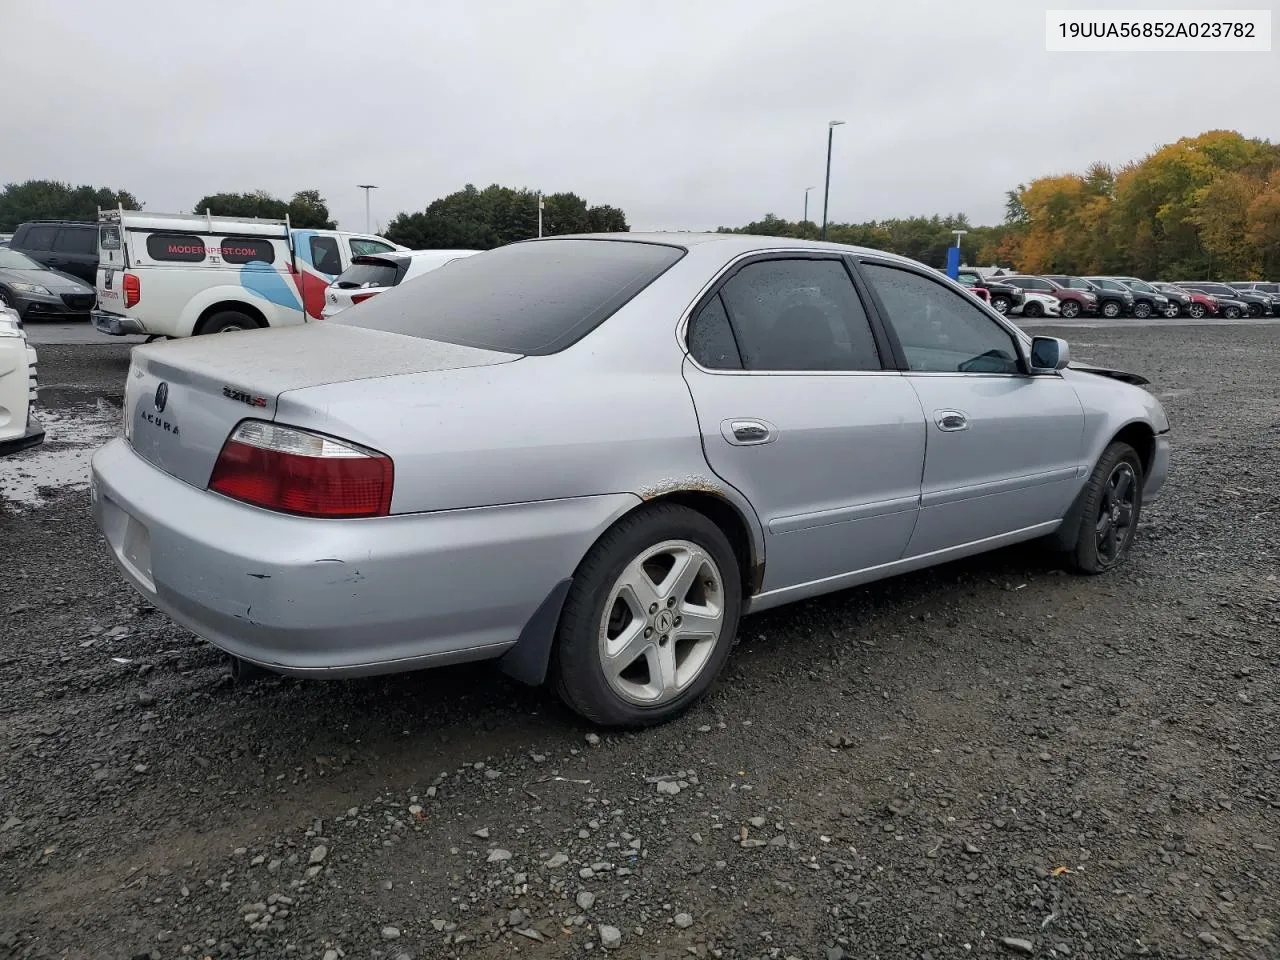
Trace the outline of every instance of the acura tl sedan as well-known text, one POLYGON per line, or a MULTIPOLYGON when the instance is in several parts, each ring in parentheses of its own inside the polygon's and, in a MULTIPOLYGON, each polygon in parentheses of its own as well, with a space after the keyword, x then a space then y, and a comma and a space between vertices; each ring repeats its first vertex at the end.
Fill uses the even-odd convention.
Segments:
POLYGON ((484 252, 400 284, 322 324, 136 346, 127 376, 123 435, 96 451, 92 466, 92 506, 119 570, 148 600, 246 666, 297 676, 362 676, 486 658, 525 683, 550 682, 571 707, 598 725, 639 727, 670 719, 701 698, 725 662, 743 615, 1022 541, 1041 540, 1083 574, 1109 572, 1127 558, 1144 504, 1159 492, 1170 466, 1169 422, 1141 376, 1071 363, 1063 340, 1028 336, 957 283, 912 260, 847 245, 734 235, 620 233, 535 239, 484 252))

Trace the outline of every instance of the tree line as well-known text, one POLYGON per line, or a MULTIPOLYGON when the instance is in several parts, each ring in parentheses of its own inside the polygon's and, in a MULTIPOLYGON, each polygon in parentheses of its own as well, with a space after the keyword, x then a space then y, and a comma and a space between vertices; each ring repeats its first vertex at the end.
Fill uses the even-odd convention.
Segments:
MULTIPOLYGON (((487 249, 538 235, 538 193, 526 188, 515 189, 494 184, 480 190, 470 183, 462 189, 434 201, 421 212, 401 212, 388 223, 383 233, 388 239, 415 249, 467 248, 487 249)), ((0 192, 0 232, 11 232, 21 223, 34 220, 96 220, 99 208, 143 209, 136 197, 127 191, 41 180, 7 184, 0 192)), ((335 229, 327 204, 317 189, 298 191, 287 201, 260 190, 243 193, 219 193, 202 197, 193 207, 192 213, 251 218, 289 219, 296 228, 335 229)), ((622 209, 608 205, 591 205, 571 191, 543 195, 542 230, 544 235, 590 232, 613 232, 630 230, 622 209)))
MULTIPOLYGON (((963 214, 828 225, 828 239, 897 253, 939 267, 945 264, 946 248, 956 242, 952 230, 969 230, 960 241, 963 261, 978 266, 1000 265, 1028 273, 1135 275, 1148 278, 1238 280, 1280 278, 1280 144, 1246 138, 1234 131, 1215 130, 1174 142, 1117 169, 1097 162, 1083 172, 1040 177, 1007 192, 1003 224, 973 227, 963 214)), ((742 227, 719 227, 722 232, 817 238, 820 230, 816 223, 789 221, 771 215, 742 227)))
MULTIPOLYGON (((1007 192, 1003 223, 973 226, 964 214, 917 216, 868 222, 828 224, 828 239, 901 254, 934 266, 942 266, 956 229, 969 231, 961 238, 962 259, 970 264, 1007 266, 1028 273, 1116 274, 1179 279, 1275 279, 1280 277, 1280 145, 1222 129, 1179 140, 1118 168, 1095 162, 1084 171, 1036 178, 1007 192)), ((412 248, 491 248, 538 235, 538 194, 527 188, 467 185, 418 211, 398 213, 381 232, 391 240, 412 248)), ((33 180, 0 189, 0 231, 11 231, 21 222, 37 219, 95 219, 98 207, 142 207, 132 193, 122 190, 33 180)), ((317 190, 301 190, 285 201, 260 191, 206 195, 193 211, 235 216, 284 218, 301 227, 333 228, 327 204, 317 190)), ((542 234, 629 231, 624 211, 611 205, 590 205, 574 192, 543 195, 542 234)), ((770 214, 742 227, 719 227, 719 231, 817 239, 817 223, 791 221, 770 214)))

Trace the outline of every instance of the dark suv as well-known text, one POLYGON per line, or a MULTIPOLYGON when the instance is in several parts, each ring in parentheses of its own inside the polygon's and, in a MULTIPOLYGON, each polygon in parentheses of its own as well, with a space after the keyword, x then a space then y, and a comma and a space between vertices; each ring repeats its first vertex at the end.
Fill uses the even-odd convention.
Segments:
POLYGON ((1200 281, 1180 281, 1179 286, 1199 291, 1223 299, 1233 299, 1244 304, 1249 317, 1260 317, 1268 315, 1273 309, 1270 299, 1267 295, 1247 290, 1239 290, 1223 283, 1200 281))
POLYGON ((98 225, 94 222, 66 221, 34 221, 19 225, 10 242, 10 248, 21 252, 45 266, 77 277, 92 287, 96 286, 98 262, 98 225))
POLYGON ((1171 318, 1177 316, 1177 309, 1167 296, 1139 278, 1123 276, 1111 278, 1119 280, 1133 291, 1135 297, 1135 301, 1133 310, 1135 317, 1144 318, 1157 314, 1171 318))
POLYGON ((1109 281, 1105 284, 1093 282, 1087 278, 1063 275, 1046 275, 1048 279, 1067 289, 1091 291, 1098 297, 1098 312, 1108 318, 1114 318, 1129 312, 1133 305, 1133 293, 1117 281, 1109 281))
POLYGON ((1008 314, 1011 309, 1025 302, 1025 293, 1019 288, 1006 282, 1007 278, 993 279, 986 279, 972 270, 960 270, 958 277, 959 282, 970 287, 981 287, 987 290, 992 307, 1002 314, 1008 314))

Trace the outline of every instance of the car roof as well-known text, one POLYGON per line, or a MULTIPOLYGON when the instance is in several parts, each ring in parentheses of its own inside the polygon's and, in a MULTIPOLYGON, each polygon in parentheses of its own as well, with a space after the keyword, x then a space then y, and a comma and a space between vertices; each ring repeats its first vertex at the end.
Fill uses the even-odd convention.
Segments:
POLYGON ((759 235, 727 233, 665 231, 568 234, 518 241, 522 243, 553 242, 567 240, 599 240, 661 244, 684 248, 692 252, 695 248, 703 250, 718 249, 730 257, 757 251, 780 250, 810 250, 873 256, 919 267, 921 262, 882 250, 827 241, 759 235))

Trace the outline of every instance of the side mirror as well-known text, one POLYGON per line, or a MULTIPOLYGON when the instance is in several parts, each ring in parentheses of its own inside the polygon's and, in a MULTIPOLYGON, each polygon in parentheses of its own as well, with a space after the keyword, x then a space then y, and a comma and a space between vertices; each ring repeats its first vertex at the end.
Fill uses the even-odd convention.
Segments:
POLYGON ((1037 336, 1032 339, 1029 355, 1029 365, 1033 373, 1060 370, 1069 365, 1070 357, 1069 347, 1066 341, 1058 338, 1037 336))

